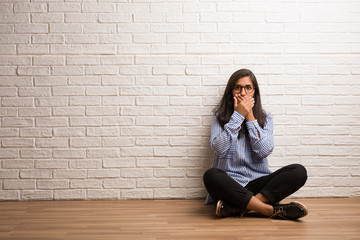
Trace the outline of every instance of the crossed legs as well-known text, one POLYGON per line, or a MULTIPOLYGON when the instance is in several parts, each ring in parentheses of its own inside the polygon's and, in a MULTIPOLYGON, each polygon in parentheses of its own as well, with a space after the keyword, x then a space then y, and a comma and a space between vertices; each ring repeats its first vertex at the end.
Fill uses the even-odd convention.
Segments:
POLYGON ((301 164, 293 164, 284 167, 269 175, 254 180, 244 187, 239 184, 220 169, 214 168, 209 169, 204 175, 204 183, 208 192, 215 201, 222 200, 243 211, 247 209, 255 211, 267 216, 271 216, 274 211, 273 205, 295 192, 303 186, 307 179, 306 169, 301 164))

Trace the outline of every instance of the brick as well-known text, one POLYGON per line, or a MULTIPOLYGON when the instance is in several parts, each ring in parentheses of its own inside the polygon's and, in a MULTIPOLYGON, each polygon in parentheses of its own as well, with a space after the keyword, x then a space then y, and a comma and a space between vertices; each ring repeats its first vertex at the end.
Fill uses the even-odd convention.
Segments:
POLYGON ((81 76, 75 76, 73 77, 69 77, 69 85, 83 85, 81 84, 88 85, 99 85, 101 82, 101 78, 97 76, 85 76, 87 77, 81 76))
POLYGON ((53 75, 58 76, 73 76, 84 75, 84 69, 83 67, 69 66, 65 67, 59 66, 54 66, 53 68, 52 66, 52 71, 53 75))
POLYGON ((65 65, 65 58, 61 56, 35 56, 34 59, 34 65, 44 66, 49 65, 65 65))
POLYGON ((138 179, 136 187, 137 186, 139 188, 168 188, 170 184, 168 179, 148 179, 144 178, 146 179, 138 179))
POLYGON ((121 191, 121 198, 124 199, 153 199, 154 197, 153 190, 151 189, 137 189, 135 190, 125 190, 121 191))
POLYGON ((68 23, 96 23, 97 21, 97 14, 93 14, 89 13, 85 14, 81 13, 67 13, 65 16, 65 22, 68 23))
MULTIPOLYGON (((135 158, 118 158, 116 159, 104 159, 103 162, 103 167, 106 168, 132 168, 136 167, 135 160, 135 158)), ((105 181, 104 184, 105 186, 105 181)))
POLYGON ((3 137, 14 137, 19 136, 19 129, 13 128, 4 128, 0 129, 0 136, 3 137))
POLYGON ((201 121, 201 119, 197 117, 170 117, 170 125, 173 126, 195 126, 193 125, 199 126, 201 121))
POLYGON ((89 116, 117 116, 118 114, 118 108, 114 107, 87 107, 86 110, 86 115, 89 116))
POLYGON ((88 199, 118 199, 120 194, 119 195, 119 190, 88 190, 88 191, 87 195, 88 199))
POLYGON ((2 127, 33 127, 34 123, 34 121, 33 119, 25 118, 7 118, 3 117, 2 122, 2 127))
POLYGON ((86 171, 84 170, 54 170, 53 173, 53 178, 58 179, 67 179, 78 178, 83 179, 81 178, 86 178, 86 171))
POLYGON ((20 173, 20 178, 25 179, 31 179, 36 178, 34 179, 50 178, 52 177, 52 173, 51 170, 46 169, 42 169, 40 170, 21 170, 20 173))
POLYGON ((100 147, 101 145, 101 139, 96 137, 72 137, 70 140, 70 147, 80 147, 84 148, 89 147, 100 147))
POLYGON ((121 169, 121 177, 125 177, 125 178, 129 177, 133 178, 134 177, 139 178, 143 178, 152 177, 153 173, 153 170, 151 169, 133 169, 127 168, 129 169, 121 169))
POLYGON ((70 183, 70 188, 79 189, 100 189, 102 184, 100 180, 91 180, 87 179, 85 180, 71 180, 70 183))
MULTIPOLYGON (((169 166, 169 162, 168 159, 164 158, 150 158, 146 157, 144 158, 138 158, 137 161, 137 166, 140 167, 167 167, 169 166)), ((154 172, 156 171, 154 168, 154 172)), ((155 173, 154 176, 156 176, 155 173)))
POLYGON ((88 178, 97 178, 101 179, 106 178, 114 178, 119 177, 119 170, 88 170, 88 178))
POLYGON ((104 96, 115 96, 119 93, 117 93, 117 89, 113 87, 87 87, 86 90, 86 95, 93 96, 99 96, 97 95, 104 96))
POLYGON ((83 150, 66 149, 64 150, 53 150, 53 157, 59 159, 84 159, 86 155, 86 152, 83 150))
POLYGON ((35 160, 35 168, 40 169, 66 169, 68 166, 68 161, 66 160, 35 160))
POLYGON ((68 126, 68 119, 66 118, 61 118, 41 117, 40 119, 40 117, 36 119, 36 127, 64 127, 68 126))
POLYGON ((83 52, 83 46, 75 45, 74 44, 72 45, 66 44, 68 45, 62 44, 54 44, 50 46, 50 53, 53 54, 82 54, 83 52))
POLYGON ((78 127, 82 126, 85 127, 96 126, 100 126, 101 124, 101 118, 97 117, 74 117, 70 118, 70 126, 73 127, 78 127))
POLYGON ((36 181, 34 180, 4 180, 3 184, 4 186, 4 190, 18 190, 31 189, 35 189, 36 187, 36 181))
POLYGON ((179 106, 200 106, 201 104, 201 98, 199 97, 170 97, 170 105, 179 106))
POLYGON ((86 192, 87 191, 79 189, 81 190, 55 190, 54 193, 54 199, 57 200, 68 200, 73 199, 80 200, 84 200, 86 195, 86 192))
POLYGON ((161 23, 165 21, 165 15, 162 13, 136 13, 134 14, 133 15, 135 24, 136 23, 161 23))
POLYGON ((116 158, 120 157, 120 151, 117 149, 109 149, 103 148, 101 149, 87 150, 87 158, 116 158))
POLYGON ((81 4, 79 3, 49 3, 48 7, 48 11, 51 12, 80 12, 81 10, 81 4))
POLYGON ((170 138, 170 146, 201 146, 202 142, 201 143, 201 138, 197 137, 191 137, 185 136, 187 137, 174 137, 170 138))
POLYGON ((127 64, 133 64, 134 60, 134 57, 132 56, 102 56, 100 59, 101 63, 105 65, 110 65, 127 64))
POLYGON ((76 159, 78 160, 70 160, 69 163, 69 167, 73 169, 100 169, 101 167, 101 160, 97 159, 80 159, 82 160, 76 159))
POLYGON ((136 141, 136 145, 141 146, 167 146, 168 144, 168 139, 166 138, 156 138, 153 137, 149 138, 137 138, 136 141))
POLYGON ((36 147, 41 148, 65 148, 69 147, 68 138, 52 138, 50 139, 36 139, 36 147))
POLYGON ((154 176, 157 177, 185 177, 186 175, 186 169, 176 168, 178 169, 154 169, 154 176))
POLYGON ((30 76, 43 76, 50 75, 50 68, 48 67, 41 67, 35 66, 33 67, 18 67, 17 73, 19 74, 17 75, 30 76))
POLYGON ((17 50, 16 51, 16 46, 15 44, 9 45, 11 44, 4 45, 6 44, 2 44, 2 48, 0 48, 0 53, 3 54, 10 54, 15 55, 17 50))
POLYGON ((112 3, 83 3, 82 6, 82 12, 88 13, 91 12, 96 12, 94 13, 103 12, 108 13, 115 12, 116 8, 116 5, 112 3))
POLYGON ((129 179, 122 179, 120 180, 104 180, 104 185, 103 183, 104 188, 108 188, 123 189, 130 189, 135 188, 135 180, 129 179))
POLYGON ((2 147, 16 147, 23 148, 30 147, 34 147, 34 141, 33 139, 29 139, 23 138, 25 139, 15 138, 3 138, 2 141, 2 147))
POLYGON ((99 16, 99 22, 102 23, 130 23, 131 21, 131 14, 127 13, 120 13, 122 14, 116 13, 108 13, 104 14, 100 13, 99 16))
POLYGON ((14 6, 14 13, 29 13, 42 12, 46 12, 47 10, 47 4, 43 3, 15 3, 14 6))
POLYGON ((166 14, 166 21, 170 23, 191 23, 198 22, 199 17, 197 13, 173 13, 169 14, 166 14))
POLYGON ((33 24, 34 23, 59 23, 64 22, 64 14, 62 13, 32 13, 31 15, 33 24))
POLYGON ((171 179, 170 184, 172 188, 178 188, 178 187, 182 188, 187 187, 185 188, 190 188, 201 187, 201 180, 199 179, 193 178, 195 179, 182 179, 184 178, 179 179, 173 178, 175 179, 171 179))
POLYGON ((67 80, 66 78, 61 76, 60 77, 56 77, 51 76, 47 77, 36 77, 34 78, 34 82, 35 86, 62 86, 66 85, 67 80))
POLYGON ((154 192, 154 196, 155 198, 176 199, 183 199, 186 194, 187 190, 183 188, 166 188, 162 189, 155 189, 154 192))
POLYGON ((32 107, 33 105, 33 100, 32 98, 20 97, 22 98, 17 97, 13 98, 14 97, 5 97, 3 98, 2 99, 2 106, 11 107, 32 107))
POLYGON ((69 181, 67 180, 38 180, 37 183, 37 188, 40 189, 50 190, 61 189, 68 189, 69 187, 69 181))
POLYGON ((103 45, 98 44, 100 45, 84 45, 83 50, 85 54, 97 54, 101 55, 106 54, 115 54, 116 52, 116 47, 115 45, 101 44, 103 45))
POLYGON ((19 191, 11 190, 3 190, 1 191, 0 192, 0 200, 20 200, 20 196, 19 191))
POLYGON ((151 136, 154 130, 151 126, 149 127, 126 127, 121 128, 121 136, 151 136))
POLYGON ((49 33, 47 24, 16 24, 15 27, 15 33, 49 33))
POLYGON ((30 65, 31 63, 31 57, 17 56, 2 56, 4 57, 0 57, 0 65, 30 65))
POLYGON ((11 178, 13 179, 17 179, 19 176, 19 171, 17 170, 0 170, 0 176, 2 176, 2 178, 11 179, 11 178))
POLYGON ((25 150, 20 150, 20 155, 22 158, 35 159, 47 159, 51 158, 51 150, 27 150, 23 149, 25 150))
POLYGON ((151 52, 155 54, 181 54, 185 53, 185 46, 182 44, 168 44, 164 45, 158 44, 152 44, 151 47, 151 52))
POLYGON ((134 140, 133 138, 119 137, 103 137, 102 140, 102 145, 105 147, 117 147, 134 146, 134 140))
MULTIPOLYGON (((10 160, 5 159, 1 161, 3 162, 3 168, 8 169, 32 169, 34 166, 34 161, 32 160, 17 160, 19 159, 13 160, 14 159, 10 160)), ((3 151, 0 151, 0 155, 1 153, 3 151)), ((12 158, 10 157, 5 157, 8 158, 12 158)))
POLYGON ((169 125, 169 119, 166 117, 161 117, 145 116, 141 116, 136 119, 136 125, 141 126, 165 126, 169 125))
POLYGON ((95 56, 85 56, 87 57, 79 56, 67 56, 67 57, 66 61, 67 65, 96 65, 100 64, 100 60, 99 57, 95 56))
POLYGON ((84 116, 85 114, 85 108, 83 107, 56 107, 54 108, 53 109, 53 116, 84 116))
POLYGON ((153 96, 146 97, 148 96, 144 97, 137 97, 136 100, 136 104, 139 106, 163 106, 168 104, 168 99, 167 97, 153 96))
POLYGON ((85 128, 77 127, 70 127, 68 128, 54 128, 53 131, 53 135, 56 137, 78 137, 85 136, 85 128))
POLYGON ((153 156, 153 148, 149 147, 124 147, 120 149, 120 153, 122 157, 149 157, 153 156))
POLYGON ((52 191, 38 190, 25 190, 21 192, 21 200, 51 200, 52 198, 52 191))
POLYGON ((75 97, 70 97, 69 101, 71 106, 96 106, 100 105, 101 99, 100 97, 94 96, 77 96, 75 97))
POLYGON ((7 108, 8 107, 3 107, 1 108, 0 109, 0 115, 5 118, 6 117, 16 117, 17 115, 17 111, 16 111, 17 109, 11 107, 7 108))
POLYGON ((103 120, 103 125, 106 126, 128 126, 133 125, 133 120, 132 118, 124 117, 104 117, 103 120))
POLYGON ((95 24, 87 23, 85 24, 84 25, 84 33, 116 33, 116 25, 114 24, 95 24))
POLYGON ((154 155, 158 157, 167 157, 165 156, 172 157, 181 157, 186 156, 186 150, 185 148, 175 147, 169 147, 165 148, 154 148, 154 155))

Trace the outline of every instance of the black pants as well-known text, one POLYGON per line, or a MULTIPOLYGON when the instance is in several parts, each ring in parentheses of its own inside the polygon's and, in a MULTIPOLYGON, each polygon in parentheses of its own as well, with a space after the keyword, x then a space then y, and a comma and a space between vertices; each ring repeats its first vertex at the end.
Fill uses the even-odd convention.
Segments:
POLYGON ((269 204, 273 204, 280 201, 295 192, 303 186, 307 179, 307 171, 301 164, 293 164, 284 167, 266 176, 261 177, 250 182, 244 187, 242 186, 233 179, 227 175, 225 171, 216 168, 212 168, 206 171, 203 177, 204 184, 208 192, 215 201, 222 200, 229 203, 235 207, 245 210, 252 196, 261 193, 269 200, 269 204))

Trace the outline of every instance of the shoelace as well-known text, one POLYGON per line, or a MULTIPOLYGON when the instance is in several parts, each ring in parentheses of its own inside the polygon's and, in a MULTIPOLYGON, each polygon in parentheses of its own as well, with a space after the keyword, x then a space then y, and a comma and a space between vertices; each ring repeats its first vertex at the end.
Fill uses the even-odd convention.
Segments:
POLYGON ((277 210, 276 210, 272 216, 269 217, 271 218, 280 217, 286 219, 286 210, 283 209, 283 207, 281 207, 277 210))

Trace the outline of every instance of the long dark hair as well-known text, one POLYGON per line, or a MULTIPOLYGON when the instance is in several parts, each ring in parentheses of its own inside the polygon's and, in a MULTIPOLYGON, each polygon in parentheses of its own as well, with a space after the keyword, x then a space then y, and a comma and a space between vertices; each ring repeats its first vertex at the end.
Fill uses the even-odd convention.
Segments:
MULTIPOLYGON (((240 69, 232 74, 229 79, 225 90, 222 98, 219 104, 215 110, 215 115, 218 121, 222 128, 224 128, 224 125, 229 122, 230 118, 234 111, 234 101, 233 97, 232 92, 238 79, 244 77, 249 76, 255 88, 254 98, 255 102, 253 109, 253 113, 255 118, 263 129, 266 119, 266 114, 262 107, 259 86, 256 78, 254 74, 250 70, 246 69, 240 69)), ((248 132, 245 126, 245 121, 244 121, 241 128, 241 133, 246 133, 248 132)))

